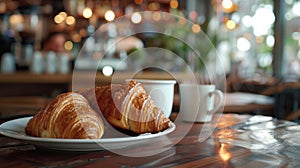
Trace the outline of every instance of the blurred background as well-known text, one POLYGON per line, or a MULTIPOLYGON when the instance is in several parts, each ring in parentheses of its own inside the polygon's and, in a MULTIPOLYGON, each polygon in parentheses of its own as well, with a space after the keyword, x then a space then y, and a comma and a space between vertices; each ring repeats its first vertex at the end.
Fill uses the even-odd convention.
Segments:
MULTIPOLYGON (((155 28, 146 24, 155 21, 161 21, 167 25, 172 25, 165 31, 172 32, 184 38, 189 33, 205 33, 218 53, 226 79, 226 85, 223 92, 238 92, 257 93, 272 96, 276 95, 280 92, 281 97, 283 91, 273 87, 289 82, 298 82, 300 73, 300 0, 294 0, 160 0, 65 0, 61 1, 39 0, 0 0, 0 37, 1 73, 0 77, 1 97, 20 96, 36 96, 53 97, 62 92, 70 90, 72 83, 72 70, 83 46, 87 50, 86 59, 76 65, 77 68, 87 70, 94 66, 94 61, 103 56, 105 51, 110 47, 107 57, 103 64, 97 67, 99 72, 96 82, 107 85, 118 64, 120 70, 125 72, 137 65, 125 64, 120 66, 121 60, 131 53, 141 48, 156 46, 172 51, 188 61, 188 50, 186 44, 173 38, 155 34, 140 33, 127 38, 116 46, 112 46, 122 35, 132 33, 129 24, 143 24, 148 26, 141 27, 142 31, 155 28), (170 13, 183 18, 176 21, 176 25, 160 12, 170 13), (117 24, 108 24, 125 15, 129 16, 128 21, 117 24), (100 34, 103 40, 94 39, 97 35, 97 30, 104 24, 109 25, 100 34), (143 11, 151 11, 151 16, 147 19, 141 16, 143 11), (184 26, 187 22, 192 23, 190 27, 184 26)), ((208 65, 215 64, 216 59, 207 52, 203 57, 203 62, 208 65)), ((293 89, 291 99, 295 111, 298 106, 297 92, 293 89)), ((168 76, 151 74, 145 78, 171 78, 168 76)), ((174 70, 182 73, 182 69, 176 70, 177 64, 173 63, 174 70)), ((139 54, 131 59, 139 60, 139 54)), ((154 72, 158 70, 151 69, 147 71, 154 72)))

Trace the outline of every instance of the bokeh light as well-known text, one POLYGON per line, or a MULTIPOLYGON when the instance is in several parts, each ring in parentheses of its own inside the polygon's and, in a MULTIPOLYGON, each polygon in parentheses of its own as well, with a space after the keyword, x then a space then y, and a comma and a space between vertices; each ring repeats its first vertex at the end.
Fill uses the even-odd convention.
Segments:
POLYGON ((233 7, 233 3, 232 0, 223 0, 222 3, 222 7, 225 9, 229 9, 233 7))
POLYGON ((171 0, 170 3, 170 7, 174 9, 178 8, 179 4, 177 0, 171 0))
POLYGON ((275 39, 273 35, 268 35, 266 39, 266 43, 268 47, 273 47, 275 43, 275 39))
POLYGON ((157 2, 151 2, 151 4, 150 2, 148 6, 149 10, 156 11, 160 9, 160 4, 157 2))
POLYGON ((88 8, 88 7, 84 9, 82 15, 83 13, 83 17, 86 18, 90 18, 93 14, 93 13, 91 9, 92 8, 88 8))
POLYGON ((143 3, 143 0, 135 0, 135 3, 139 5, 143 3))
POLYGON ((75 17, 73 16, 68 16, 65 21, 67 25, 73 25, 76 21, 75 17))
POLYGON ((195 33, 199 33, 201 30, 201 28, 199 24, 193 24, 192 27, 192 32, 195 33))
POLYGON ((19 25, 17 24, 22 24, 24 21, 24 17, 20 14, 14 14, 10 16, 9 21, 12 27, 19 25))
POLYGON ((252 25, 252 17, 248 15, 245 15, 242 19, 242 23, 247 27, 253 26, 252 25))
POLYGON ((258 65, 261 67, 267 67, 271 65, 272 63, 272 59, 273 61, 272 56, 270 53, 263 53, 265 54, 260 54, 260 55, 258 59, 258 65))
POLYGON ((65 20, 67 17, 67 13, 65 12, 59 12, 58 16, 59 15, 62 16, 65 20))
POLYGON ((131 17, 131 21, 136 24, 140 23, 142 21, 142 17, 141 17, 140 13, 136 12, 134 13, 133 13, 131 17))
POLYGON ((58 24, 62 23, 65 19, 63 16, 58 14, 58 16, 57 14, 54 18, 54 22, 57 24, 58 24))
POLYGON ((232 20, 228 20, 226 23, 226 27, 231 30, 236 28, 236 23, 232 20))
POLYGON ((238 39, 237 42, 237 47, 239 51, 243 51, 243 52, 247 51, 251 48, 251 44, 250 44, 249 40, 243 37, 242 37, 238 39))
POLYGON ((107 65, 102 68, 102 72, 104 76, 111 76, 113 73, 113 68, 111 66, 107 65))
POLYGON ((300 2, 298 1, 297 3, 296 1, 292 8, 292 13, 296 16, 300 16, 300 2))
POLYGON ((195 21, 197 19, 198 15, 198 13, 197 12, 193 10, 193 12, 192 10, 189 14, 189 18, 193 21, 195 21))
POLYGON ((73 43, 70 41, 66 41, 64 44, 64 48, 69 51, 71 51, 73 48, 73 43))
POLYGON ((104 16, 107 21, 113 21, 115 18, 115 13, 111 10, 107 10, 109 11, 106 11, 104 16))
POLYGON ((272 26, 272 25, 275 21, 275 16, 273 12, 273 7, 269 5, 264 5, 266 6, 261 6, 261 7, 257 9, 253 17, 252 16, 253 20, 252 24, 254 32, 254 33, 256 36, 267 35, 269 31, 272 26))

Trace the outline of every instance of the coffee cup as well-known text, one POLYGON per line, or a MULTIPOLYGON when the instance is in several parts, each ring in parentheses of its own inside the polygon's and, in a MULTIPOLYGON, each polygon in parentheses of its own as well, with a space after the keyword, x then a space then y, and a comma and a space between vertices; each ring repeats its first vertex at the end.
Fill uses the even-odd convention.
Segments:
MULTIPOLYGON (((149 94, 151 98, 155 103, 157 107, 161 109, 164 113, 165 118, 166 117, 169 117, 171 114, 173 105, 174 93, 174 86, 176 82, 175 80, 157 80, 141 79, 131 79, 133 80, 142 84, 145 91, 149 94)), ((132 80, 130 79, 125 80, 127 81, 132 80)))
POLYGON ((181 84, 179 85, 180 93, 180 110, 182 117, 183 121, 194 122, 210 122, 212 119, 213 114, 219 110, 222 106, 223 105, 224 95, 222 91, 218 90, 216 90, 216 86, 214 85, 205 85, 181 84))

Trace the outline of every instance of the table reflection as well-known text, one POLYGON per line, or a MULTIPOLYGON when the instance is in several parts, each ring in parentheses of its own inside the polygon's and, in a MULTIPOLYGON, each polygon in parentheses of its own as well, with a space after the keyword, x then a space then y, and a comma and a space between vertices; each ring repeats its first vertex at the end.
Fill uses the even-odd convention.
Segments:
POLYGON ((82 166, 89 167, 95 167, 100 165, 104 165, 108 167, 196 167, 295 167, 300 166, 299 152, 300 146, 299 133, 300 135, 300 126, 295 123, 287 121, 266 118, 266 116, 258 116, 231 114, 224 114, 220 117, 218 113, 214 118, 220 121, 210 125, 216 128, 210 137, 204 141, 199 141, 199 136, 202 129, 205 129, 205 124, 201 123, 195 123, 191 126, 187 122, 179 121, 180 117, 175 116, 171 116, 172 119, 176 119, 176 130, 169 135, 168 141, 175 144, 164 146, 165 141, 163 139, 149 143, 147 147, 124 149, 122 153, 128 152, 127 155, 106 150, 99 151, 79 152, 71 151, 65 152, 40 148, 34 146, 20 141, 0 136, 0 151, 4 151, 0 154, 2 166, 20 165, 21 163, 25 167, 31 167, 60 165, 66 167, 82 166), (160 153, 156 153, 149 156, 133 156, 141 152, 147 153, 151 152, 151 146, 156 146, 161 144, 160 149, 166 148, 160 153), (191 129, 186 134, 187 127, 191 129), (251 125, 248 129, 244 129, 251 125))
POLYGON ((231 154, 228 150, 227 147, 228 149, 228 145, 223 143, 221 143, 220 148, 218 152, 219 156, 220 157, 222 161, 226 162, 230 160, 231 158, 231 154))

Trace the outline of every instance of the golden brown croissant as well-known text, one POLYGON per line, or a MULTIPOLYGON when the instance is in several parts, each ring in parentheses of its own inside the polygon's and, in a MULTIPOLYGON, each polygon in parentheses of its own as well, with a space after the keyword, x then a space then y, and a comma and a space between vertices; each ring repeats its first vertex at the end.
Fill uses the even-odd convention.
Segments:
POLYGON ((84 139, 90 139, 101 138, 104 132, 104 126, 103 122, 98 113, 93 110, 90 106, 86 99, 81 95, 77 93, 69 92, 58 95, 50 104, 49 104, 32 118, 28 123, 25 130, 28 135, 39 137, 50 138, 61 138, 84 139))
POLYGON ((99 86, 94 89, 90 89, 84 90, 79 91, 90 103, 93 108, 100 110, 106 120, 112 125, 116 127, 132 131, 136 133, 153 133, 157 132, 162 131, 169 127, 170 120, 164 116, 163 112, 155 105, 153 101, 143 88, 142 84, 134 81, 131 81, 125 84, 115 84, 104 86, 99 86))

